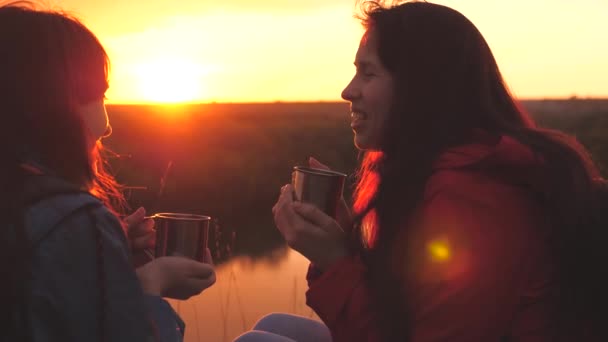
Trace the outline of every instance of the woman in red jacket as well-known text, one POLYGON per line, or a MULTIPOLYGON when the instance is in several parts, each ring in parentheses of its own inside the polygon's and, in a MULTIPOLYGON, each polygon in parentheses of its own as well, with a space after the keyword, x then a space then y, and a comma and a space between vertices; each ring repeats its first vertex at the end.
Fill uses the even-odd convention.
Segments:
POLYGON ((311 260, 307 301, 328 327, 334 341, 608 341, 608 330, 604 328, 608 315, 607 230, 594 224, 594 187, 600 175, 583 148, 575 140, 559 132, 540 128, 519 108, 508 91, 486 41, 472 23, 454 9, 425 2, 409 2, 389 7, 366 1, 362 20, 366 30, 355 58, 356 74, 341 96, 351 103, 354 144, 365 153, 358 175, 351 221, 345 206, 336 221, 311 205, 292 201, 292 186, 285 186, 273 210, 277 226, 290 246, 311 260))

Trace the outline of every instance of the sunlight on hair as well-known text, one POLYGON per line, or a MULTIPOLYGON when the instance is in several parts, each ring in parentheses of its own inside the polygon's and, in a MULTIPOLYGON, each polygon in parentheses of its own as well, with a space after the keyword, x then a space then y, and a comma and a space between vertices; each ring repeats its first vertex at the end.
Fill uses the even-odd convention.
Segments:
POLYGON ((432 260, 439 262, 444 262, 450 259, 451 255, 451 251, 448 242, 444 240, 432 240, 427 245, 427 250, 431 256, 432 260))

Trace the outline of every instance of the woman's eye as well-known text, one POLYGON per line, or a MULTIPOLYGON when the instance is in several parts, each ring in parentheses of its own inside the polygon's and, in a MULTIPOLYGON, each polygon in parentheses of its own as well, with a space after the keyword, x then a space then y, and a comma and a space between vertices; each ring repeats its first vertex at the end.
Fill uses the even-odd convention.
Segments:
POLYGON ((365 78, 369 78, 374 76, 374 73, 373 73, 369 71, 359 71, 356 73, 365 78))

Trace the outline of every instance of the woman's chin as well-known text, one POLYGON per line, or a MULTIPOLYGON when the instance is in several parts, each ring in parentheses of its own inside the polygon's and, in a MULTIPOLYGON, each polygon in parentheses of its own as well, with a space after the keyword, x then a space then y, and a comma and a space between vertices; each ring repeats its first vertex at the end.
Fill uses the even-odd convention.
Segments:
POLYGON ((368 141, 365 136, 357 135, 356 135, 354 139, 354 144, 357 149, 362 150, 367 150, 371 149, 371 147, 368 141))
POLYGON ((360 134, 355 134, 354 140, 354 144, 357 149, 364 151, 379 151, 380 149, 380 145, 378 141, 377 140, 379 139, 370 139, 370 137, 366 135, 360 134))

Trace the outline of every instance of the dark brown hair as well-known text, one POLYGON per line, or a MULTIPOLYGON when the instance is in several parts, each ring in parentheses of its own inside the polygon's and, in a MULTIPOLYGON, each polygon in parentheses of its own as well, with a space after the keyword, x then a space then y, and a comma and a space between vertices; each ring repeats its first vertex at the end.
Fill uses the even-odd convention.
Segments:
MULTIPOLYGON (((361 247, 367 251, 370 268, 370 282, 381 313, 380 321, 389 341, 407 341, 411 329, 406 324, 409 314, 400 303, 405 303, 407 298, 395 276, 386 271, 391 259, 391 243, 422 199, 424 187, 432 172, 431 165, 446 148, 471 142, 473 130, 480 129, 496 136, 510 136, 527 146, 543 160, 548 184, 544 203, 551 218, 555 242, 552 250, 557 261, 562 318, 564 322, 587 321, 608 339, 605 329, 601 329, 608 314, 608 269, 603 264, 608 258, 608 250, 601 244, 608 239, 608 233, 591 224, 594 182, 600 175, 585 149, 572 138, 559 132, 536 127, 532 119, 522 111, 507 89, 491 50, 479 31, 466 17, 451 8, 426 2, 409 2, 386 5, 379 1, 364 1, 360 17, 367 32, 376 38, 379 60, 393 77, 395 100, 385 126, 380 152, 366 152, 360 169, 354 207, 358 223, 356 233, 364 235, 361 247)), ((576 328, 565 323, 564 329, 576 328)))
POLYGON ((27 294, 30 265, 29 261, 31 253, 28 239, 24 230, 24 204, 21 200, 27 171, 21 165, 33 162, 43 166, 55 175, 100 198, 111 208, 118 212, 125 203, 115 179, 104 170, 104 160, 100 155, 103 151, 100 143, 92 150, 87 142, 87 131, 77 110, 78 106, 103 99, 108 83, 108 57, 95 35, 77 20, 64 13, 38 10, 30 2, 20 2, 0 7, 0 116, 2 124, 0 139, 0 155, 3 161, 0 170, 0 213, 4 221, 1 236, 0 258, 3 288, 1 292, 2 314, 2 335, 11 340, 22 340, 27 332, 23 301, 27 294))

